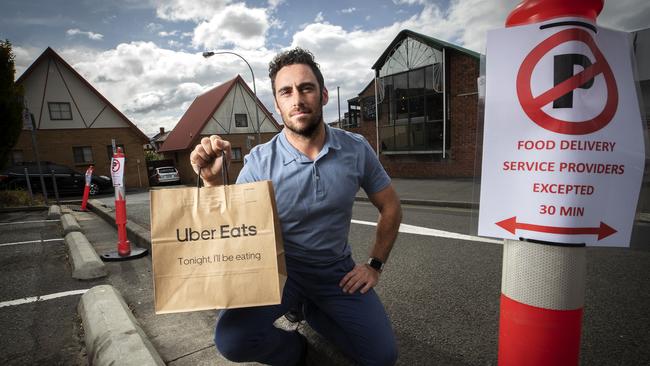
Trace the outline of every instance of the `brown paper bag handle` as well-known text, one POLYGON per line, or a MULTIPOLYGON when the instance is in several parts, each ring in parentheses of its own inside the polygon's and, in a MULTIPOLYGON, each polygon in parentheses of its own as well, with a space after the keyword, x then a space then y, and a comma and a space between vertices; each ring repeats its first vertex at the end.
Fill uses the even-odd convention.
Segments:
MULTIPOLYGON (((226 155, 223 151, 221 155, 223 158, 222 165, 222 169, 221 169, 223 184, 224 186, 228 185, 229 181, 228 164, 227 160, 226 155)), ((199 166, 199 169, 197 177, 197 183, 196 187, 199 188, 201 187, 201 169, 199 166)))

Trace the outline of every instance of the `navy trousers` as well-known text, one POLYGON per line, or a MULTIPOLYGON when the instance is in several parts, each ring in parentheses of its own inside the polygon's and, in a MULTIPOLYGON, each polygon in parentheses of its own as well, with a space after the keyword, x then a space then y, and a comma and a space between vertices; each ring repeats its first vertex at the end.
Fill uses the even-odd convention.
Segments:
POLYGON ((288 278, 283 291, 282 303, 278 305, 224 310, 218 316, 215 333, 215 343, 220 353, 226 358, 235 362, 258 362, 270 365, 289 366, 296 364, 306 346, 302 337, 295 332, 278 329, 273 325, 274 321, 285 314, 289 309, 303 307, 308 324, 317 332, 332 342, 347 355, 362 365, 394 365, 397 358, 397 351, 394 334, 383 305, 373 289, 362 295, 358 290, 355 294, 345 294, 339 286, 340 279, 354 267, 354 261, 349 257, 334 264, 323 267, 308 265, 287 259, 288 278))

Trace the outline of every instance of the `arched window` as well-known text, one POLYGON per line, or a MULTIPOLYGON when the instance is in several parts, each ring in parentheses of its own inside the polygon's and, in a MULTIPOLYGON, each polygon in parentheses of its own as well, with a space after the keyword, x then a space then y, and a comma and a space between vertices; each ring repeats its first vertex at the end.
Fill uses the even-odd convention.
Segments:
POLYGON ((441 51, 410 37, 406 37, 401 42, 394 46, 385 62, 379 71, 378 100, 380 104, 380 121, 382 150, 386 152, 411 151, 433 152, 442 151, 443 143, 443 100, 442 65, 444 61, 441 51))

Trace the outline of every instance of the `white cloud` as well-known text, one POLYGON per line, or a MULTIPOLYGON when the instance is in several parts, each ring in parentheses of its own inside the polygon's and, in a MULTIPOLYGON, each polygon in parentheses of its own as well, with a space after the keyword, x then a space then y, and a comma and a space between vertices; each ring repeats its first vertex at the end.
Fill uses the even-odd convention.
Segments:
POLYGON ((170 32, 164 31, 157 32, 160 37, 170 37, 175 36, 178 32, 179 31, 175 30, 170 32))
POLYGON ((228 6, 221 11, 215 14, 209 21, 205 21, 198 25, 194 30, 193 45, 197 48, 203 47, 208 49, 217 48, 228 45, 249 49, 259 48, 265 45, 265 37, 270 25, 268 15, 264 8, 248 8, 245 4, 241 3, 228 6))
POLYGON ((230 0, 158 0, 156 3, 156 15, 162 19, 174 21, 184 21, 189 20, 198 22, 199 21, 210 19, 212 15, 217 13, 223 9, 223 8, 231 2, 230 0))
MULTIPOLYGON (((445 18, 446 25, 454 30, 458 38, 454 41, 467 48, 483 53, 485 52, 486 32, 491 29, 503 28, 505 23, 505 19, 520 1, 518 0, 496 0, 488 2, 481 0, 453 0, 446 14, 439 14, 445 18)), ((444 40, 450 39, 440 38, 444 40)))
POLYGON ((321 12, 319 12, 316 16, 314 20, 314 22, 319 23, 323 22, 324 20, 323 13, 321 12))
POLYGON ((168 109, 180 106, 186 102, 191 101, 204 92, 206 88, 197 83, 181 83, 175 89, 160 91, 146 91, 135 96, 132 100, 128 101, 124 107, 126 113, 135 113, 146 114, 153 111, 164 109, 168 109))
POLYGON ((428 4, 427 1, 428 0, 393 0, 393 3, 396 5, 405 5, 403 4, 410 5, 416 5, 414 4, 424 5, 428 4))
POLYGON ((343 13, 348 14, 356 11, 356 8, 354 7, 349 7, 351 8, 343 9, 339 12, 343 13))
POLYGON ((598 18, 598 24, 614 29, 628 31, 633 31, 650 27, 650 5, 647 0, 621 0, 617 1, 606 1, 602 12, 598 18))
POLYGON ((269 8, 274 9, 278 7, 280 5, 286 1, 284 0, 268 0, 268 4, 269 8))
POLYGON ((76 28, 72 29, 67 29, 66 34, 70 36, 80 35, 85 36, 92 40, 102 40, 104 36, 101 34, 88 31, 82 31, 79 29, 76 28))
POLYGON ((163 27, 161 24, 150 22, 152 23, 148 23, 145 28, 150 32, 153 33, 159 31, 163 29, 163 27))
POLYGON ((23 74, 25 70, 29 67, 44 50, 39 48, 27 46, 12 45, 12 50, 15 57, 14 63, 15 65, 15 77, 16 79, 23 74))
POLYGON ((279 29, 283 29, 285 25, 285 22, 277 18, 271 18, 270 21, 270 27, 272 28, 279 29))
POLYGON ((173 48, 180 48, 184 46, 184 44, 178 41, 174 40, 170 40, 167 42, 168 46, 169 46, 173 48))

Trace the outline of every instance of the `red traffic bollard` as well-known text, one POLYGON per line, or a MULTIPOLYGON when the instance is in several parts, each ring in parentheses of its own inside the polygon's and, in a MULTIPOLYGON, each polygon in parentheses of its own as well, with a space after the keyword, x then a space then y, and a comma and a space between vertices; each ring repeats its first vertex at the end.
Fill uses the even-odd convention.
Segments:
POLYGON ((115 194, 115 219, 118 232, 118 237, 117 250, 106 253, 101 255, 102 260, 107 261, 116 261, 132 259, 141 257, 147 254, 147 250, 142 248, 131 248, 127 235, 126 226, 127 222, 124 179, 125 156, 119 146, 111 161, 111 172, 115 194))
POLYGON ((94 165, 90 165, 86 171, 85 176, 85 185, 84 189, 82 202, 81 207, 81 211, 88 211, 87 208, 87 203, 89 195, 90 190, 90 186, 94 169, 94 165))

